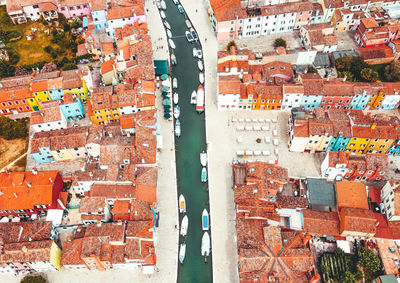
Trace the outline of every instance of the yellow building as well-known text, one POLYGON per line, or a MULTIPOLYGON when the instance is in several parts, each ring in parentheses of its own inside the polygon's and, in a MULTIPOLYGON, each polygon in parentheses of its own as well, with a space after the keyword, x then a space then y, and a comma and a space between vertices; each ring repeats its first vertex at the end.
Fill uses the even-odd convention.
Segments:
POLYGON ((384 100, 385 95, 383 91, 381 91, 377 94, 372 95, 367 105, 367 108, 365 109, 375 109, 379 108, 384 100))
POLYGON ((50 262, 55 268, 59 270, 61 267, 61 258, 62 252, 61 250, 55 242, 53 241, 50 251, 50 262))
POLYGON ((28 105, 30 106, 33 111, 37 111, 41 109, 41 107, 37 100, 34 98, 28 98, 27 101, 28 105))
MULTIPOLYGON (((370 138, 364 138, 356 137, 352 137, 349 142, 345 150, 345 152, 356 154, 363 154, 370 140, 370 138)), ((353 129, 355 128, 357 127, 353 127, 353 129)))

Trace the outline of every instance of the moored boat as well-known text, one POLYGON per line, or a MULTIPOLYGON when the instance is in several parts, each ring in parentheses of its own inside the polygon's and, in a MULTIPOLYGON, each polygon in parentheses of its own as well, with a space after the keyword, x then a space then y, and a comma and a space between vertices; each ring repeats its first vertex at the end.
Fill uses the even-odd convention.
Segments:
POLYGON ((186 211, 186 204, 184 196, 181 194, 179 197, 179 212, 181 213, 185 213, 186 211))
POLYGON ((201 72, 203 69, 203 64, 201 60, 199 60, 198 63, 198 67, 201 72))
POLYGON ((168 38, 172 38, 172 31, 171 33, 170 29, 167 29, 166 33, 167 33, 168 38))
POLYGON ((203 72, 200 72, 199 75, 199 81, 202 85, 204 82, 204 76, 203 72))
POLYGON ((201 165, 205 167, 207 164, 207 153, 204 151, 203 150, 200 154, 200 159, 201 165))
POLYGON ((175 5, 179 5, 179 1, 177 0, 173 0, 175 5))
POLYGON ((179 254, 179 261, 182 265, 184 260, 185 259, 186 245, 186 244, 184 243, 180 245, 179 254))
POLYGON ((160 11, 161 18, 164 19, 166 18, 166 16, 164 12, 165 11, 160 11))
POLYGON ((209 215, 207 210, 205 209, 204 208, 202 215, 202 230, 204 231, 208 231, 209 229, 209 215))
MULTIPOLYGON (((170 24, 166 21, 163 22, 166 28, 171 29, 171 28, 170 24)), ((162 11, 161 10, 161 12, 162 12, 162 11)), ((165 15, 165 14, 164 13, 164 15, 165 15)))
POLYGON ((196 55, 200 60, 202 57, 202 50, 198 49, 196 55))
POLYGON ((176 48, 174 41, 172 39, 168 39, 168 42, 171 48, 174 49, 176 48))
POLYGON ((191 104, 196 104, 197 96, 197 95, 196 91, 193 91, 191 95, 191 104))
POLYGON ((164 0, 162 0, 161 3, 161 8, 164 10, 166 10, 166 4, 164 0))
POLYGON ((181 135, 181 127, 179 119, 177 119, 175 123, 175 136, 180 137, 181 135))
POLYGON ((207 171, 206 167, 203 167, 201 173, 201 182, 205 183, 206 181, 207 183, 207 171))
POLYGON ((202 85, 200 84, 197 91, 196 108, 196 110, 198 113, 202 113, 204 110, 204 89, 202 85))
POLYGON ((178 119, 180 115, 180 109, 179 105, 178 105, 174 107, 174 114, 173 114, 176 120, 177 119, 178 119))
POLYGON ((185 20, 185 23, 188 29, 189 27, 189 30, 192 26, 190 21, 189 20, 185 20))
POLYGON ((172 53, 171 56, 171 62, 174 66, 175 64, 176 66, 177 62, 175 54, 172 53))
POLYGON ((177 88, 178 86, 177 78, 174 78, 173 81, 173 88, 177 88))
POLYGON ((205 257, 209 256, 210 252, 210 237, 207 231, 205 232, 204 233, 202 238, 201 249, 201 255, 205 257))
POLYGON ((187 215, 185 215, 182 220, 180 230, 180 235, 185 236, 186 236, 188 227, 188 219, 187 215))
POLYGON ((193 53, 193 57, 197 57, 197 48, 195 47, 191 50, 193 50, 192 53, 193 53))
POLYGON ((173 100, 174 104, 178 104, 179 100, 179 94, 175 92, 173 95, 173 100))

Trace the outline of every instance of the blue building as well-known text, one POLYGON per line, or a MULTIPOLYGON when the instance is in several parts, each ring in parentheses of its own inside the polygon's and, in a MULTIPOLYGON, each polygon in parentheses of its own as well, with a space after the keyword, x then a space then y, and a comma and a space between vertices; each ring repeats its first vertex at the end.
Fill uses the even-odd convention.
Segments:
POLYGON ((323 95, 303 95, 301 106, 304 107, 305 110, 313 110, 319 107, 323 97, 323 95))
POLYGON ((66 93, 60 105, 60 108, 65 118, 68 122, 70 121, 74 121, 82 119, 84 116, 84 109, 81 101, 79 97, 78 97, 74 94, 70 93, 66 93))
POLYGON ((49 90, 49 94, 52 100, 59 100, 63 98, 64 93, 62 88, 60 89, 56 89, 55 85, 54 87, 53 85, 52 90, 49 90))
POLYGON ((46 163, 50 162, 55 161, 50 149, 50 136, 45 135, 49 135, 48 131, 47 133, 41 133, 41 137, 37 137, 36 133, 33 138, 31 140, 31 152, 32 156, 38 164, 42 163, 46 163))
POLYGON ((106 20, 107 14, 106 10, 107 6, 106 1, 93 1, 92 3, 94 4, 91 9, 91 15, 95 26, 95 30, 105 30, 107 27, 107 18, 106 20))
POLYGON ((386 152, 387 156, 388 155, 400 156, 400 140, 395 140, 392 145, 386 152))
POLYGON ((367 91, 363 90, 362 93, 363 94, 355 94, 353 97, 352 101, 350 102, 349 109, 360 110, 364 110, 366 107, 371 97, 371 95, 365 92, 367 91))
POLYGON ((342 151, 344 151, 351 139, 351 137, 345 137, 341 134, 340 134, 336 137, 332 137, 332 138, 328 146, 328 150, 337 152, 342 151))

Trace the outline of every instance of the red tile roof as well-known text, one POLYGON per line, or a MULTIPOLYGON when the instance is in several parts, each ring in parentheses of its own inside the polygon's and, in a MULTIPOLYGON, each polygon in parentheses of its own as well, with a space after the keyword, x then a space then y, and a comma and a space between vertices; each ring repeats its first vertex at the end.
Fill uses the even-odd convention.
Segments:
POLYGON ((315 235, 320 236, 326 235, 339 236, 340 233, 339 228, 339 218, 337 212, 329 212, 317 211, 309 209, 303 209, 304 225, 304 231, 311 234, 315 235))
POLYGON ((363 183, 352 181, 341 181, 336 183, 337 206, 340 208, 345 207, 358 208, 369 209, 368 200, 367 198, 366 187, 363 183))

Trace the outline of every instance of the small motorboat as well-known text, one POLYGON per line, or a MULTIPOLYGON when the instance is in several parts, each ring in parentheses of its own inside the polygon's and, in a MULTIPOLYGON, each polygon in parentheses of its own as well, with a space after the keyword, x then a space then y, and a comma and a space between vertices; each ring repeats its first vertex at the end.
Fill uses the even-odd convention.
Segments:
POLYGON ((194 40, 197 41, 198 41, 198 36, 194 29, 192 28, 190 28, 190 32, 192 35, 194 40))
POLYGON ((179 94, 175 92, 173 95, 173 100, 174 104, 178 104, 179 100, 179 94))
POLYGON ((161 9, 166 10, 166 4, 164 0, 162 0, 161 3, 161 9))
POLYGON ((171 48, 174 49, 176 48, 174 41, 172 39, 168 39, 168 42, 171 48))
POLYGON ((196 111, 199 113, 202 113, 204 110, 204 89, 202 84, 200 84, 197 91, 196 107, 196 111))
MULTIPOLYGON (((202 60, 199 60, 198 63, 198 67, 200 71, 203 71, 203 65, 202 60)), ((169 40, 171 40, 170 38, 169 40)))
POLYGON ((178 0, 173 0, 173 1, 175 5, 179 5, 180 4, 178 0))
POLYGON ((164 12, 165 11, 160 11, 161 18, 164 19, 166 18, 166 16, 164 12))
POLYGON ((161 9, 161 2, 157 1, 156 2, 157 8, 160 9, 161 9))
POLYGON ((202 57, 202 50, 198 49, 196 53, 197 58, 201 59, 202 57))
POLYGON ((172 31, 171 33, 170 29, 167 29, 166 33, 167 33, 168 38, 172 38, 172 31))
POLYGON ((195 46, 193 49, 193 57, 197 57, 197 49, 195 46))
POLYGON ((178 119, 180 115, 180 106, 178 105, 174 107, 174 112, 173 114, 175 119, 178 119))
POLYGON ((180 245, 179 254, 179 261, 182 265, 183 264, 185 257, 186 248, 186 244, 184 243, 180 245))
POLYGON ((210 237, 207 231, 205 232, 204 233, 202 238, 201 249, 201 255, 205 257, 209 256, 210 252, 210 237))
MULTIPOLYGON (((171 29, 171 27, 169 23, 167 21, 163 21, 164 24, 167 29, 171 29)), ((161 10, 161 12, 162 12, 162 11, 161 10)), ((164 13, 164 15, 165 15, 165 14, 164 13)))
POLYGON ((175 136, 180 137, 181 135, 181 127, 179 119, 177 119, 175 123, 175 136))
POLYGON ((207 164, 207 153, 204 151, 203 150, 200 154, 200 159, 201 165, 205 167, 207 164))
POLYGON ((172 53, 171 56, 171 64, 176 65, 177 63, 175 54, 172 53))
POLYGON ((173 88, 177 88, 178 86, 177 78, 174 78, 173 81, 173 88))
POLYGON ((204 82, 204 76, 203 72, 200 72, 199 75, 199 81, 202 85, 204 82))
POLYGON ((186 39, 187 37, 188 42, 193 42, 194 39, 193 38, 190 32, 188 31, 186 31, 185 33, 186 39))
POLYGON ((184 12, 184 10, 182 6, 180 5, 178 5, 178 9, 181 14, 185 13, 184 12))
POLYGON ((185 236, 186 236, 188 227, 188 219, 187 215, 185 215, 182 220, 180 230, 180 235, 185 236))
POLYGON ((208 231, 209 229, 209 215, 207 210, 205 209, 204 208, 202 215, 202 230, 204 231, 208 231))
POLYGON ((190 21, 189 20, 185 20, 185 23, 188 29, 190 29, 192 26, 190 21))
POLYGON ((191 104, 196 104, 197 99, 197 95, 196 91, 193 91, 191 95, 191 104))
POLYGON ((206 167, 203 167, 201 173, 201 182, 205 183, 206 181, 207 183, 207 171, 206 167))
POLYGON ((179 212, 182 213, 186 213, 186 204, 184 196, 181 194, 179 197, 179 212))

